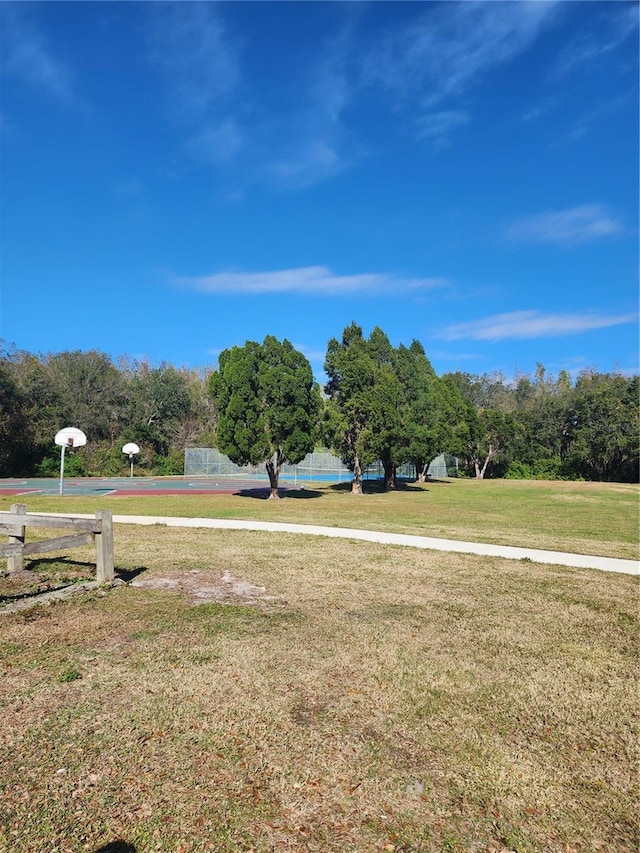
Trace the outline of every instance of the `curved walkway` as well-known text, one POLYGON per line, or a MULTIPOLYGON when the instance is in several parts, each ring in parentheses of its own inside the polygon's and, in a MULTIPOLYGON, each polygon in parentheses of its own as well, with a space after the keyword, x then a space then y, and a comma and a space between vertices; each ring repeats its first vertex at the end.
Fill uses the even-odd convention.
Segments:
MULTIPOLYGON (((594 569, 640 576, 640 561, 589 555, 582 555, 537 549, 460 541, 386 532, 286 523, 228 519, 114 515, 114 523, 146 525, 163 525, 169 527, 186 527, 243 530, 268 531, 351 539, 423 549, 463 553, 519 560, 527 559, 533 562, 572 567, 594 569)), ((59 513, 47 513, 54 516, 59 513)))

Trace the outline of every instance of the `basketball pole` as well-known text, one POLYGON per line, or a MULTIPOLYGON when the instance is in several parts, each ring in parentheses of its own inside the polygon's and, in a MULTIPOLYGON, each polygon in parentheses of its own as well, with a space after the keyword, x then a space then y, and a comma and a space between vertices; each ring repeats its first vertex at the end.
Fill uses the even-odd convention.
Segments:
POLYGON ((63 495, 64 473, 64 462, 65 456, 66 444, 62 444, 61 449, 61 459, 60 474, 59 495, 61 496, 63 495))

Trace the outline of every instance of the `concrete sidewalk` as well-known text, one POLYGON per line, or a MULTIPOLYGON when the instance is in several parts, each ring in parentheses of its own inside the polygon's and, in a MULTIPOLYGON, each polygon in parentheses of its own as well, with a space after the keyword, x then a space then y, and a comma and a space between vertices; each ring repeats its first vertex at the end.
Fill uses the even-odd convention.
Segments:
POLYGON ((589 555, 583 555, 527 548, 469 542, 384 532, 286 523, 222 519, 113 515, 114 523, 146 525, 163 525, 169 527, 182 527, 266 531, 341 538, 432 550, 463 553, 519 560, 526 559, 539 563, 623 573, 640 576, 640 561, 589 555))

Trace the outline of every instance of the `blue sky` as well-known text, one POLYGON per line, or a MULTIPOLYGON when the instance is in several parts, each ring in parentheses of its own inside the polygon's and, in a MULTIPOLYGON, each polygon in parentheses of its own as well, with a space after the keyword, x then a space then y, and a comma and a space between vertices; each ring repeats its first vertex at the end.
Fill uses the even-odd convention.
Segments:
POLYGON ((638 4, 625 2, 394 2, 227 2, 221 3, 3 2, 0 89, 1 192, 0 333, 6 344, 39 353, 86 349, 194 367, 214 366, 220 350, 274 333, 306 353, 320 379, 327 341, 354 320, 368 333, 378 324, 395 345, 420 340, 437 371, 532 373, 539 361, 550 371, 592 369, 630 373, 638 370, 638 4))

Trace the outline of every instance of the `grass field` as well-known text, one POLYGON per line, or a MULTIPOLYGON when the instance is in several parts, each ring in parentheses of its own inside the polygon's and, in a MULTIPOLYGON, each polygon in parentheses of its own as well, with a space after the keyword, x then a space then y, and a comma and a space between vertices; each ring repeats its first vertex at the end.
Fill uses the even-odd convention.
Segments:
POLYGON ((348 485, 334 486, 311 484, 308 489, 286 491, 281 501, 269 501, 246 495, 110 497, 78 497, 0 496, 0 510, 7 510, 12 502, 24 502, 31 511, 93 512, 105 506, 120 514, 134 514, 256 519, 382 530, 396 532, 633 559, 638 559, 638 515, 640 491, 638 485, 565 482, 452 480, 424 485, 410 485, 393 493, 372 492, 361 497, 351 496, 348 485))
MULTIPOLYGON (((134 583, 1 617, 0 849, 17 853, 92 853, 118 839, 135 853, 255 852, 260 853, 499 851, 573 853, 638 850, 638 580, 622 575, 303 536, 116 525, 116 562, 121 575, 134 583), (225 573, 265 590, 254 597, 197 603, 193 589, 211 590, 225 573)), ((430 523, 466 540, 501 529, 490 506, 508 507, 504 491, 434 484, 422 490, 356 499, 340 492, 272 502, 230 497, 145 499, 149 514, 178 514, 185 500, 193 515, 233 514, 437 534, 430 523), (427 503, 436 521, 417 522, 427 503)), ((633 487, 517 484, 509 493, 518 505, 510 516, 519 534, 535 545, 555 514, 545 506, 566 507, 564 528, 548 533, 551 548, 563 541, 589 542, 590 518, 610 534, 599 554, 631 556, 637 492, 633 487), (543 510, 535 514, 529 497, 537 488, 543 510)), ((94 553, 90 547, 71 552, 65 561, 43 560, 36 569, 87 573, 94 553)), ((26 499, 29 509, 93 511, 84 499, 26 499)), ((114 512, 141 512, 134 503, 113 502, 114 512)))

